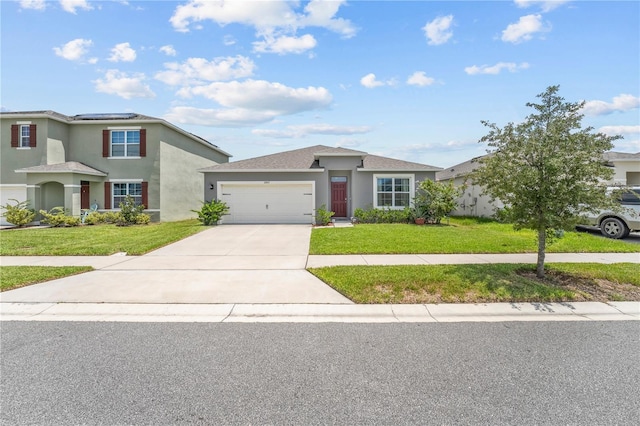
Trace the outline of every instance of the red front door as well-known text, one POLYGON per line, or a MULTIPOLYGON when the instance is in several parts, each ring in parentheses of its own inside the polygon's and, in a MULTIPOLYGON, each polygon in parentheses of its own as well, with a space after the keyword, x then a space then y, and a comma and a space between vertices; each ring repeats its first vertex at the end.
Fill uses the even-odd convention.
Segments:
POLYGON ((331 182, 331 210, 335 213, 334 217, 338 217, 343 218, 347 216, 347 182, 331 182))
POLYGON ((81 209, 89 209, 90 207, 90 183, 87 181, 81 181, 81 209))

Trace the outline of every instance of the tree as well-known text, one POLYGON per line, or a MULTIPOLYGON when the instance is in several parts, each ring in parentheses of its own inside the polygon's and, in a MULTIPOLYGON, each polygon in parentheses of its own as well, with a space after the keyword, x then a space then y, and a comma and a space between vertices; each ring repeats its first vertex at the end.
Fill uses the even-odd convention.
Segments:
POLYGON ((551 242, 556 231, 574 226, 578 215, 611 206, 611 200, 606 193, 606 180, 610 180, 614 172, 603 163, 602 154, 613 147, 612 141, 619 138, 593 132, 593 127, 581 128, 583 102, 566 102, 557 94, 560 86, 551 86, 538 96, 540 103, 526 103, 535 111, 518 124, 510 123, 500 129, 496 124, 482 121, 490 130, 488 134, 481 138, 480 143, 487 143, 489 155, 480 160, 481 165, 473 175, 474 182, 479 185, 494 199, 499 199, 510 207, 510 215, 516 229, 528 228, 537 231, 538 249, 536 276, 544 279, 544 262, 547 242, 551 242))
POLYGON ((440 224, 441 219, 457 208, 457 203, 456 199, 461 195, 460 189, 454 186, 453 181, 443 182, 438 182, 428 179, 419 182, 413 202, 413 209, 415 217, 421 217, 425 219, 430 223, 440 224))

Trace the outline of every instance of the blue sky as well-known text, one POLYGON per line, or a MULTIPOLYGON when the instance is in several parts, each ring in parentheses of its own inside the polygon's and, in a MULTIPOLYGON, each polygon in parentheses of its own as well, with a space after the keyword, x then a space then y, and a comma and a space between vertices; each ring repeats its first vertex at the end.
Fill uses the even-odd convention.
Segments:
POLYGON ((319 144, 345 147, 445 168, 484 153, 487 147, 477 142, 487 131, 480 120, 503 124, 520 121, 531 111, 524 106, 551 85, 560 84, 560 94, 570 101, 586 100, 584 124, 608 134, 622 134, 614 149, 625 152, 640 152, 640 2, 634 1, 374 1, 208 1, 198 0, 169 1, 1 0, 1 77, 0 107, 6 111, 52 110, 69 115, 105 112, 132 112, 161 117, 220 146, 236 160, 319 144))

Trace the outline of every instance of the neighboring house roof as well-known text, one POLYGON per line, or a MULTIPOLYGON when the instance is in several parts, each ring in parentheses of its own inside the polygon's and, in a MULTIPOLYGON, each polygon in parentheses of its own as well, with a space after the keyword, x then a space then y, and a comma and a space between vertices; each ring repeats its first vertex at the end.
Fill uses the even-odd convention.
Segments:
POLYGON ((184 130, 163 119, 136 113, 100 113, 80 114, 73 116, 67 116, 51 110, 42 110, 40 111, 24 111, 6 112, 4 111, 0 113, 0 119, 9 116, 16 118, 49 118, 72 125, 77 124, 90 122, 95 123, 109 123, 118 122, 139 123, 150 122, 163 124, 188 137, 226 156, 231 157, 231 155, 205 139, 184 130))
POLYGON ((636 153, 628 153, 620 152, 611 151, 603 153, 604 160, 613 162, 616 161, 640 161, 640 152, 636 153))
POLYGON ((479 167, 480 163, 478 161, 486 156, 479 156, 465 162, 452 166, 441 171, 436 173, 436 181, 448 180, 467 175, 479 167))
POLYGON ((16 173, 75 173, 99 176, 107 176, 107 173, 98 170, 79 162, 73 161, 69 162, 46 165, 42 165, 23 168, 15 170, 16 173))
POLYGON ((436 171, 442 169, 438 167, 371 155, 366 152, 337 147, 330 147, 322 145, 318 145, 309 147, 222 164, 200 169, 201 172, 298 172, 321 171, 325 170, 319 164, 318 157, 347 157, 361 156, 363 165, 358 170, 381 171, 436 171))

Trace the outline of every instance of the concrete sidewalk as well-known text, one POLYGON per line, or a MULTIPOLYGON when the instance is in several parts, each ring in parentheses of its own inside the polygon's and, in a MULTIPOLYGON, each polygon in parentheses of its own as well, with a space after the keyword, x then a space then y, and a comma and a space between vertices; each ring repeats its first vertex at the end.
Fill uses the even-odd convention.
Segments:
POLYGON ((0 321, 94 321, 117 322, 203 322, 212 323, 245 322, 285 322, 292 323, 309 322, 388 323, 481 322, 536 321, 611 321, 640 320, 640 302, 566 302, 562 303, 504 303, 480 304, 375 305, 307 304, 137 304, 73 303, 0 303, 0 321))
MULTIPOLYGON (((122 270, 140 269, 145 270, 189 270, 278 269, 303 269, 307 267, 319 267, 343 265, 371 265, 456 264, 505 263, 535 263, 537 254, 533 253, 517 254, 415 254, 379 255, 255 255, 251 256, 233 255, 164 255, 160 252, 154 252, 144 256, 4 256, 0 257, 0 266, 91 266, 95 269, 122 270)), ((546 263, 640 263, 640 253, 546 253, 546 263)))

